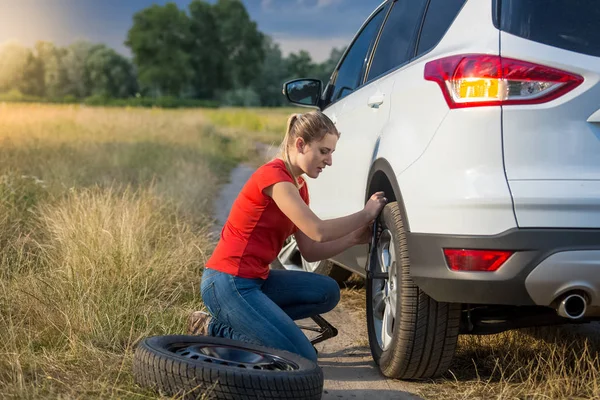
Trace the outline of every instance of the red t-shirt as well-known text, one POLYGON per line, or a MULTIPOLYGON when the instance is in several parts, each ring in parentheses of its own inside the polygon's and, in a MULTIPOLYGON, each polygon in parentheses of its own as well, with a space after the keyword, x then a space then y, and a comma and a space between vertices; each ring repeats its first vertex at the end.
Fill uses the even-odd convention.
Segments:
MULTIPOLYGON (((206 263, 206 267, 244 278, 256 278, 267 279, 269 272, 269 265, 277 256, 283 246, 285 239, 296 232, 297 228, 279 208, 272 198, 263 193, 264 189, 278 182, 294 182, 282 159, 275 159, 265 164, 256 170, 247 182, 234 202, 228 218, 221 232, 221 237, 211 257, 206 263)), ((300 188, 299 192, 305 203, 309 204, 308 190, 304 181, 299 177, 300 188)))

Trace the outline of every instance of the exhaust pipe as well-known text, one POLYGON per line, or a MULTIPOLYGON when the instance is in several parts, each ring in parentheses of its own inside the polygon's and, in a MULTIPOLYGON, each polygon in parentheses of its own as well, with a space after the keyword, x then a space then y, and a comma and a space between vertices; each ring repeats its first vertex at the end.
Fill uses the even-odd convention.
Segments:
POLYGON ((577 294, 569 294, 564 297, 560 302, 558 306, 557 311, 558 315, 565 318, 574 319, 578 319, 582 318, 585 314, 587 307, 587 302, 584 296, 577 294))

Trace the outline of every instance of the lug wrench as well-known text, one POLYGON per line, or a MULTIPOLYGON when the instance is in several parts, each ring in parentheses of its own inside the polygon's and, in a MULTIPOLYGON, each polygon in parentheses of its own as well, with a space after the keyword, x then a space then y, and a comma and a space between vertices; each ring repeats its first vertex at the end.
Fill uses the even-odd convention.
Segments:
POLYGON ((382 272, 375 270, 378 263, 377 255, 378 223, 378 218, 376 218, 373 223, 373 229, 371 241, 369 251, 369 256, 365 267, 367 279, 384 279, 386 280, 390 278, 387 272, 382 272))
MULTIPOLYGON (((315 315, 310 318, 319 326, 318 328, 300 325, 298 325, 300 329, 316 332, 321 334, 311 340, 311 344, 314 345, 323 341, 337 336, 338 330, 320 315, 315 315)), ((377 272, 373 270, 377 264, 377 254, 376 249, 378 229, 378 223, 376 218, 373 224, 373 232, 370 245, 368 261, 365 267, 366 269, 366 274, 369 279, 389 279, 388 273, 381 272, 377 272)))

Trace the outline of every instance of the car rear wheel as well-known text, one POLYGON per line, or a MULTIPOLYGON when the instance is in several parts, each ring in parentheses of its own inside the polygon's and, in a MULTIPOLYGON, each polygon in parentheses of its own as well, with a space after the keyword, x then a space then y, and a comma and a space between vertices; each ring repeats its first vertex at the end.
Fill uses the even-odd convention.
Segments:
POLYGON ((368 334, 372 356, 385 376, 398 379, 420 379, 437 377, 446 372, 453 358, 458 337, 460 314, 460 305, 436 302, 417 287, 410 277, 409 251, 402 217, 397 201, 386 205, 379 219, 380 230, 376 243, 376 252, 372 254, 371 262, 376 273, 388 275, 386 279, 375 279, 367 276, 367 288, 366 299, 368 334))
POLYGON ((296 241, 294 237, 290 236, 286 241, 276 260, 271 264, 271 268, 278 269, 298 270, 315 273, 328 276, 334 279, 340 284, 346 281, 352 273, 345 269, 334 264, 333 262, 326 260, 311 262, 306 261, 302 256, 300 252, 296 241))

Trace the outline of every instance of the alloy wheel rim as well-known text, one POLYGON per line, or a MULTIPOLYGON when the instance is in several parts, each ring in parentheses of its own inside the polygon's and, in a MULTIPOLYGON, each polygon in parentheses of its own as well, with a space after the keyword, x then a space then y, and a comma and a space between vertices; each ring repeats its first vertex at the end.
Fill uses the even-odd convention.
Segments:
POLYGON ((390 230, 386 229, 381 232, 376 247, 376 260, 375 271, 387 273, 387 279, 373 279, 371 283, 372 287, 372 304, 374 329, 379 347, 384 351, 388 348, 392 340, 395 323, 397 307, 398 291, 399 291, 397 273, 397 261, 394 245, 394 240, 390 230))
POLYGON ((302 260, 302 265, 304 270, 308 272, 314 272, 317 268, 321 262, 322 261, 310 262, 306 261, 303 257, 302 260))
POLYGON ((310 262, 306 261, 301 255, 296 241, 294 237, 290 236, 286 241, 282 249, 278 255, 278 260, 285 269, 310 272, 314 272, 322 261, 310 262))

